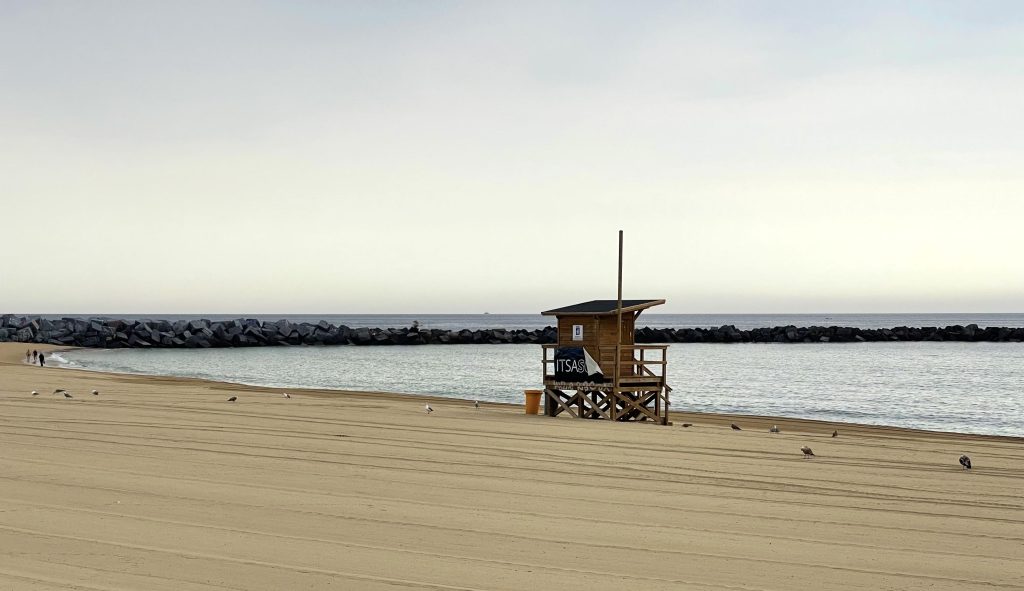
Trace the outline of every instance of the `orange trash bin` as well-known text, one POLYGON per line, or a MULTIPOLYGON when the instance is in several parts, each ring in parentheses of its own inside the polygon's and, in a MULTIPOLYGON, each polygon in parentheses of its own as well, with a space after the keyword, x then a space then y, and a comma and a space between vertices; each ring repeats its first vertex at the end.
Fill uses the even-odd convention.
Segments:
POLYGON ((526 414, 531 415, 535 415, 539 414, 539 410, 540 402, 543 391, 539 390, 525 390, 525 395, 526 399, 525 410, 526 414))

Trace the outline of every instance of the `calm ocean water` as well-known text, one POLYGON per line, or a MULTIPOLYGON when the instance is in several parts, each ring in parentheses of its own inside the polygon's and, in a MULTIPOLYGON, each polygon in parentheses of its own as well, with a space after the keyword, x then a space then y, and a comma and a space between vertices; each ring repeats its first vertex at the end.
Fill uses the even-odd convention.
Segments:
MULTIPOLYGON (((649 326, 653 328, 703 328, 733 325, 742 330, 766 327, 794 325, 800 327, 813 326, 843 326, 863 328, 924 327, 976 324, 983 328, 988 326, 1011 327, 1024 327, 1024 313, 960 314, 955 313, 945 314, 667 314, 643 313, 637 326, 649 326)), ((155 314, 110 314, 101 316, 131 320, 147 318, 172 320, 205 318, 211 320, 228 320, 242 317, 273 321, 284 318, 294 322, 317 322, 324 319, 332 324, 353 327, 401 328, 410 326, 416 320, 425 328, 453 330, 494 328, 517 329, 534 329, 554 325, 554 318, 533 314, 404 314, 370 315, 309 314, 305 315, 283 314, 191 314, 185 315, 155 314)), ((87 318, 96 315, 80 314, 45 314, 51 319, 65 316, 87 318)))
MULTIPOLYGON (((704 344, 673 345, 669 350, 669 373, 675 410, 786 416, 972 433, 1024 436, 1024 344, 994 343, 910 342, 813 345, 726 345, 704 344)), ((79 350, 59 354, 72 365, 93 370, 193 377, 284 388, 305 387, 399 392, 516 403, 522 402, 524 389, 539 387, 541 378, 541 349, 535 345, 439 345, 372 347, 293 347, 195 350, 79 350)))

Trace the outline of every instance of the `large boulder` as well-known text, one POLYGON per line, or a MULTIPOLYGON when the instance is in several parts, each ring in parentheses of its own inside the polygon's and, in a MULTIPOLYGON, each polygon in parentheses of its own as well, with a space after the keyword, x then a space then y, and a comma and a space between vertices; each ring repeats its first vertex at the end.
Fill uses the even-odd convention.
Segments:
POLYGON ((133 333, 129 338, 127 344, 131 347, 148 347, 152 344, 141 338, 137 335, 133 333))
POLYGON ((281 319, 273 324, 279 334, 286 338, 290 336, 294 332, 296 332, 296 328, 292 323, 285 319, 281 319))
POLYGON ((369 344, 372 338, 369 328, 361 327, 354 330, 352 334, 352 339, 355 345, 365 345, 369 344))
POLYGON ((209 321, 205 319, 200 319, 196 320, 189 321, 187 326, 189 331, 195 334, 199 332, 203 329, 209 328, 209 321))

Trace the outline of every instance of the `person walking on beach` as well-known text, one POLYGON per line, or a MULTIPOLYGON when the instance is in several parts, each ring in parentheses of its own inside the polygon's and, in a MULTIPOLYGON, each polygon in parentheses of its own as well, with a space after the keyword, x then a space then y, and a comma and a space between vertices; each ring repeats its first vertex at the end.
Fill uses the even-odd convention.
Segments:
POLYGON ((32 353, 32 361, 33 365, 37 361, 39 354, 37 350, 33 350, 32 353))
POLYGON ((26 350, 26 363, 30 363, 31 361, 31 352, 30 350, 26 350))
POLYGON ((45 361, 44 354, 39 352, 38 356, 38 360, 40 367, 44 367, 45 365, 45 361))

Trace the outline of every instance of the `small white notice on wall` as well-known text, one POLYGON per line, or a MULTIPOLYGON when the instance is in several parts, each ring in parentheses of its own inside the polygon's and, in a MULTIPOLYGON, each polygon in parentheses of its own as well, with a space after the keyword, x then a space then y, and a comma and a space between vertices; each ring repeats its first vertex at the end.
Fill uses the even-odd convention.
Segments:
POLYGON ((583 341, 583 325, 573 325, 572 338, 573 341, 583 341))

